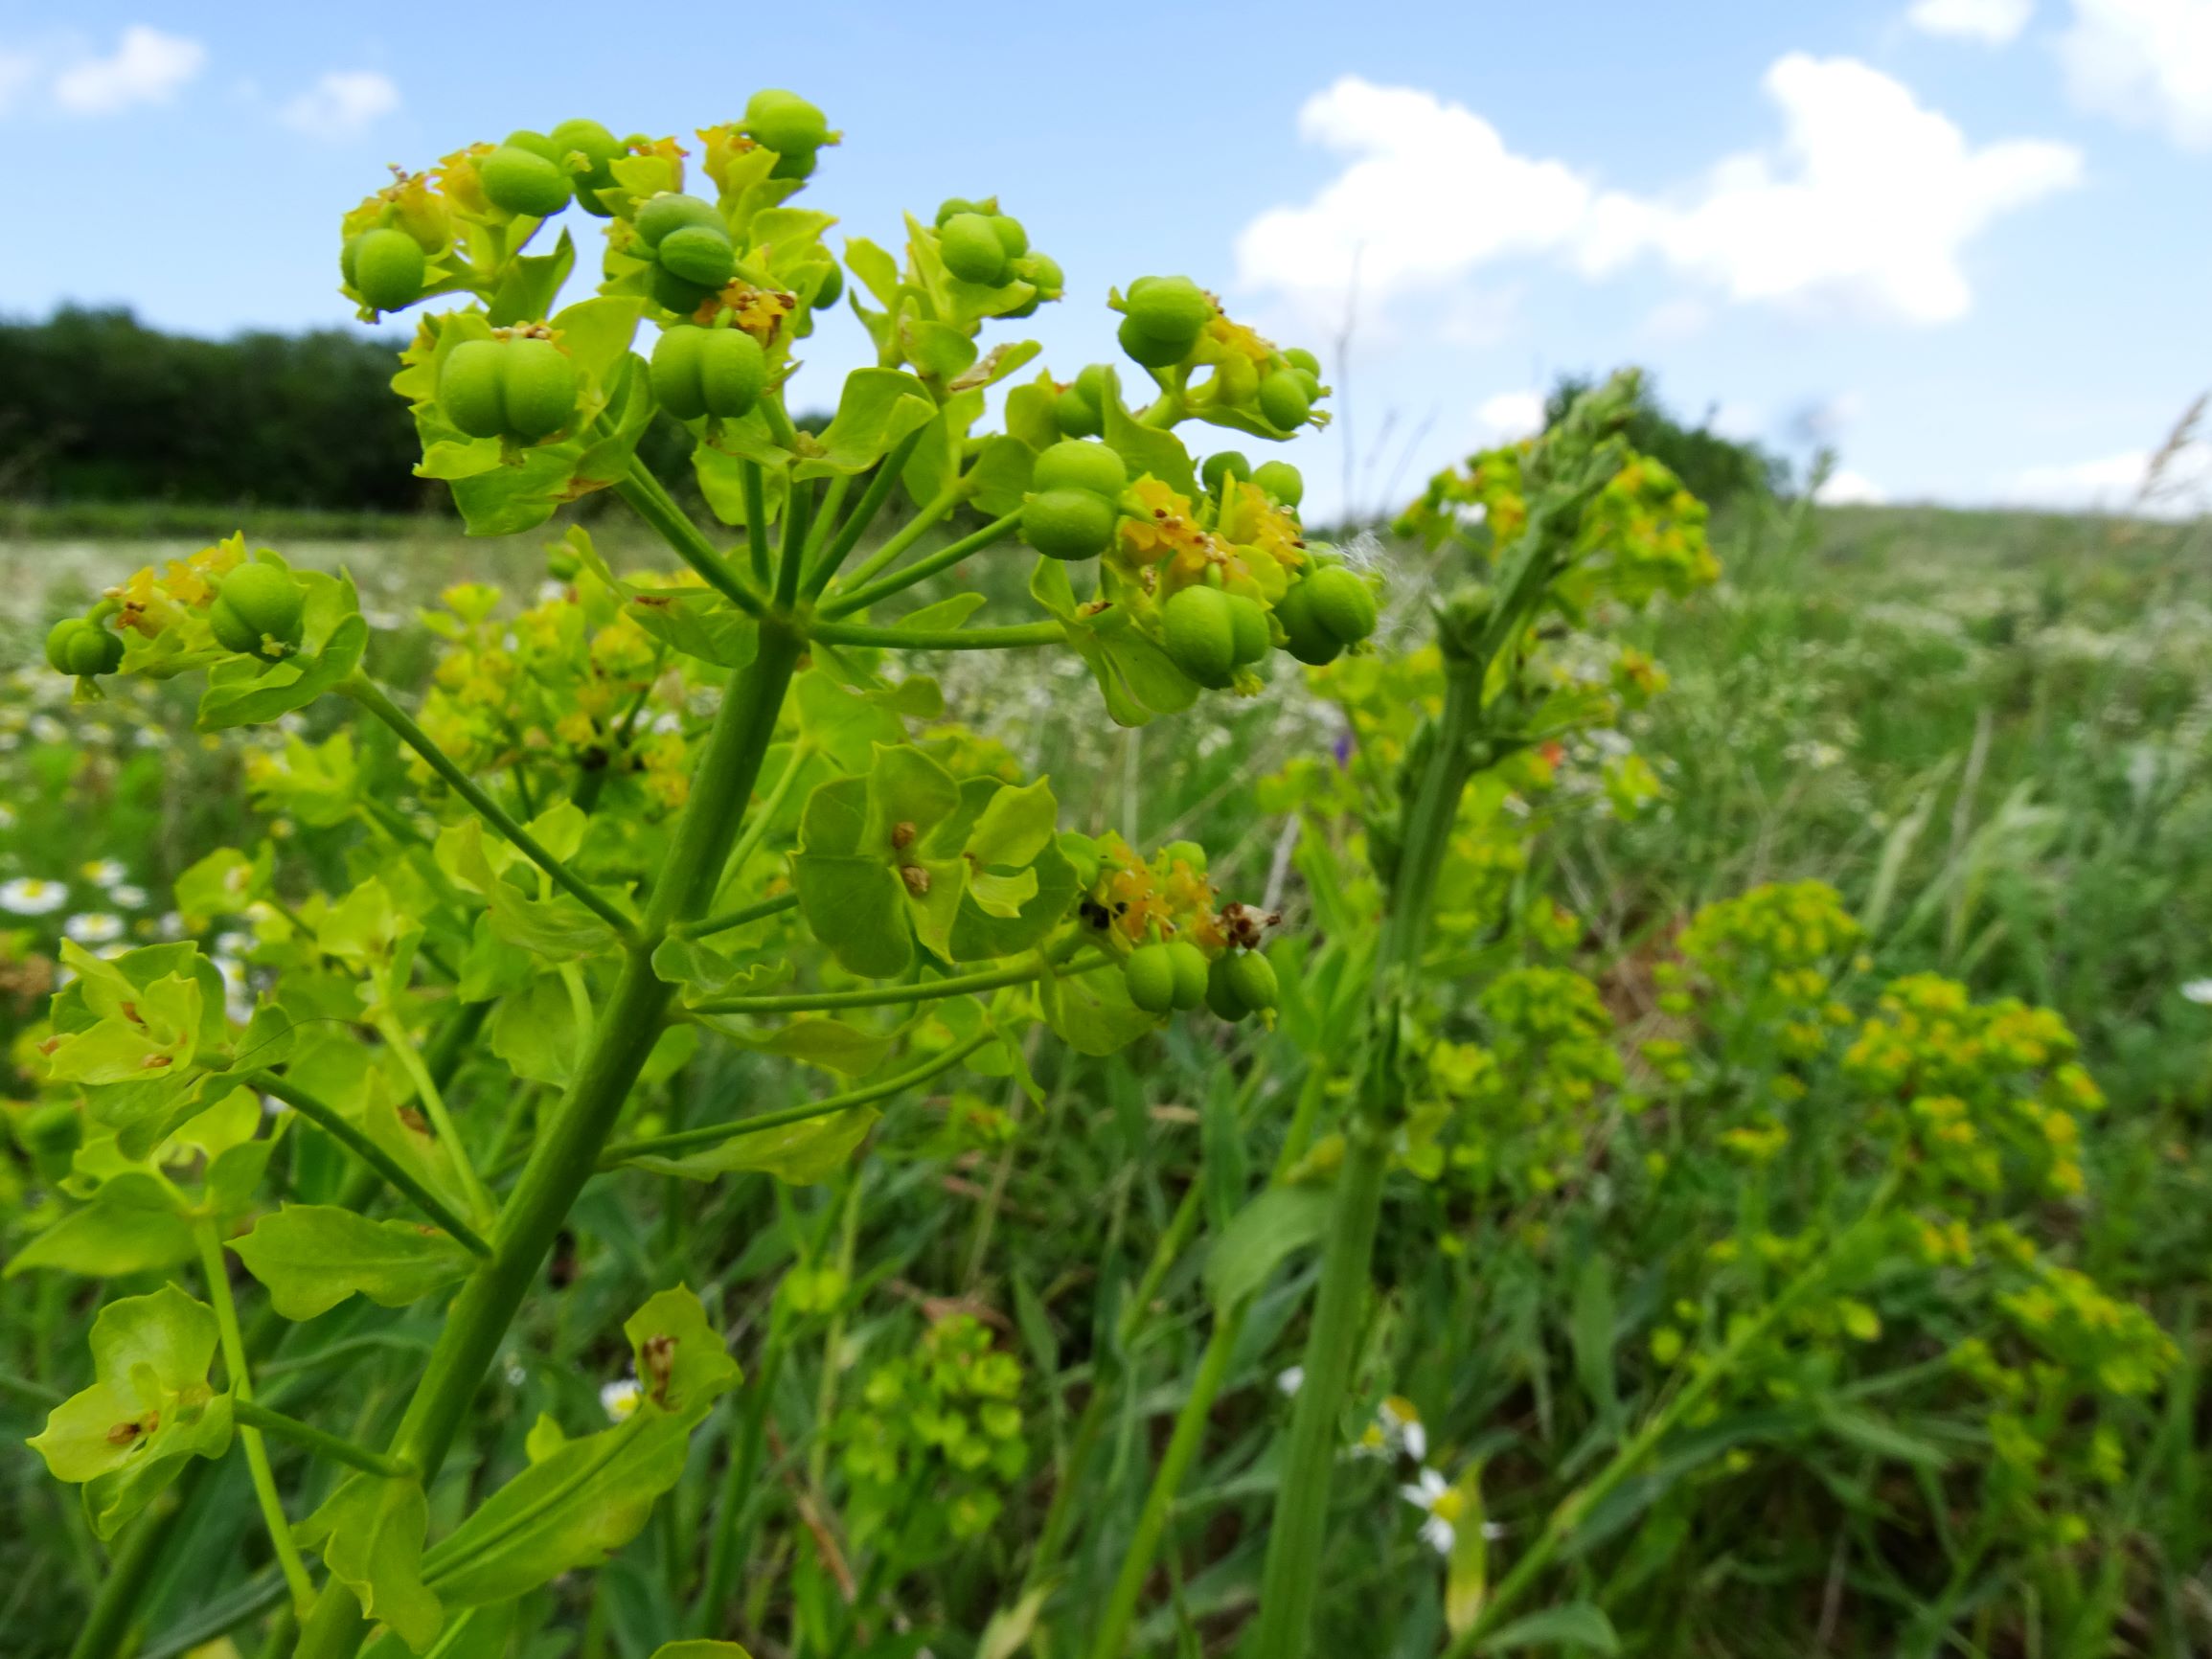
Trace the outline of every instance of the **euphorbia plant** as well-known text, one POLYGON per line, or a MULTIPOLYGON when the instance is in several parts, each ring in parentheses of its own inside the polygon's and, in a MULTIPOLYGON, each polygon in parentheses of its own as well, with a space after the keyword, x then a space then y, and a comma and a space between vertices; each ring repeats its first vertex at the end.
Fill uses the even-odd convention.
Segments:
MULTIPOLYGON (((684 567, 673 575, 616 575, 578 527, 556 546, 554 590, 513 615, 490 589, 456 587, 427 621, 445 650, 414 715, 368 672, 371 632, 349 577, 299 569, 237 538, 122 582, 49 640, 49 660, 93 696, 105 675, 205 673, 203 730, 269 723, 328 699, 389 729, 408 756, 416 799, 386 799, 344 730, 257 763, 255 791, 302 825, 361 825, 338 891, 315 890, 270 847, 215 853, 179 883, 179 910, 206 924, 245 918, 275 983, 244 1009, 193 939, 100 957, 74 946, 38 1054, 48 1088, 81 1107, 64 1187, 80 1204, 11 1265, 100 1276, 177 1270, 185 1284, 112 1303, 94 1332, 94 1382, 57 1410, 36 1443, 57 1477, 81 1483, 94 1531, 111 1538, 182 1474, 239 1445, 300 1624, 299 1654, 352 1655, 374 1622, 426 1653, 469 1619, 626 1543, 681 1471, 691 1432, 741 1377, 699 1298, 667 1285, 625 1324, 638 1386, 621 1421, 584 1437, 541 1420, 525 1467, 432 1539, 427 1495, 585 1183, 603 1172, 814 1181, 854 1157, 886 1101, 957 1066, 1027 1081, 1019 1038, 1038 1020, 1081 1052, 1107 1053, 1203 1002, 1227 1019, 1267 1011, 1276 993, 1256 912, 1221 901, 1195 847, 1140 851, 1060 829, 1049 782, 1015 783, 912 727, 940 710, 934 683, 901 671, 901 652, 1070 648, 1089 666, 1113 719, 1137 725, 1220 692, 1257 694, 1274 650, 1320 661, 1360 642, 1376 620, 1366 580, 1303 538, 1296 470, 1233 456, 1202 472, 1176 429, 1196 420, 1279 442, 1322 420, 1316 363, 1258 337, 1186 278, 1141 278, 1113 299, 1144 400, 1107 365, 1011 384, 995 429, 985 398, 1038 355, 1034 342, 980 343, 985 330, 1060 297, 1060 272, 995 201, 956 201, 906 225, 903 260, 861 239, 830 252, 831 217, 797 200, 835 133, 803 99, 766 91, 696 148, 577 121, 469 147, 376 192, 345 217, 341 277, 365 315, 431 300, 394 383, 472 534, 523 533, 591 491, 618 494, 684 567), (373 1446, 255 1399, 256 1347, 357 1294, 390 1307, 450 1298, 394 1432, 373 1446), (711 1125, 654 1121, 650 1089, 718 1042, 788 1058, 842 1079, 824 1098, 759 1103, 711 1125), (821 432, 790 417, 796 350, 846 288, 878 359, 847 376, 821 432), (880 619, 910 587, 1027 542, 1038 618, 978 626, 973 590, 880 619), (698 524, 636 453, 656 414, 685 422, 697 488, 720 525, 698 524), (595 291, 563 306, 577 242, 541 235, 571 204, 604 223, 595 291), (311 1513, 277 1479, 271 1437, 319 1460, 311 1513), (241 1320, 225 1252, 262 1284, 271 1317, 241 1320)), ((109 1651, 163 1546, 150 1515, 95 1607, 78 1650, 109 1651)))

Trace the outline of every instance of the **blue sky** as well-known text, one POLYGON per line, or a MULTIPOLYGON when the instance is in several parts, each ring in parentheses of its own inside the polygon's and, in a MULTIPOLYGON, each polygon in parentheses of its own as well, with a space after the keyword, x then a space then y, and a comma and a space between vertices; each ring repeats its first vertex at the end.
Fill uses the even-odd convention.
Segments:
MULTIPOLYGON (((1379 506, 1437 465, 1517 425, 1556 373, 1643 362, 1677 407, 1797 455, 1823 439, 1840 451, 1845 495, 2121 504, 2177 417, 2212 380, 2203 299, 2212 283, 2212 0, 1792 0, 1792 4, 1343 4, 701 8, 79 4, 0 7, 0 133, 21 162, 11 183, 16 233, 0 243, 0 312, 35 315, 65 300, 125 303, 158 325, 203 332, 344 322, 334 284, 336 216, 399 163, 417 168, 467 141, 588 113, 619 130, 682 131, 737 114, 756 85, 789 85, 826 106, 847 144, 826 155, 814 194, 855 233, 896 241, 899 211, 994 190, 1070 273, 1070 297, 1033 325, 1060 374, 1112 352, 1106 286, 1150 271, 1188 271, 1268 333, 1339 362, 1334 335, 1353 318, 1341 426, 1298 445, 1317 507, 1379 506)), ((821 370, 860 358, 851 321, 812 342, 821 370)))

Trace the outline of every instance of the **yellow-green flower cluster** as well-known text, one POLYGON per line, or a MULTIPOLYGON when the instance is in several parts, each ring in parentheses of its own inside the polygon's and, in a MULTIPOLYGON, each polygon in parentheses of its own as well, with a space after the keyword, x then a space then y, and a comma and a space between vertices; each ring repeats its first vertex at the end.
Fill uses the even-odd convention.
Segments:
POLYGON ((1022 1472, 1027 1456, 1018 1403, 1023 1371, 1015 1355, 994 1348, 989 1329, 972 1314, 957 1313, 934 1321, 913 1351, 888 1359, 870 1374, 858 1399, 839 1420, 843 1468, 853 1487, 852 1521, 855 1532, 886 1533, 893 1547, 911 1561, 926 1559, 947 1542, 973 1537, 990 1527, 1002 1510, 1004 1489, 1022 1472))

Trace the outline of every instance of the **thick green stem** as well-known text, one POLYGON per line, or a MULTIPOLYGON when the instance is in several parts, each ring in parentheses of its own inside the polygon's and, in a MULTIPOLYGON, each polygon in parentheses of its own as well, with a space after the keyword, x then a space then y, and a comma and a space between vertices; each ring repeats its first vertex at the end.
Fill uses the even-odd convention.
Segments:
MULTIPOLYGON (((304 1615, 316 1592, 296 1546, 278 1492, 262 1435, 242 1413, 238 1418, 237 1435, 247 1462, 251 1482, 270 1540, 296 1609, 304 1615)), ((236 1405, 251 1406, 250 1369, 231 1290, 221 1239, 214 1220, 203 1217, 194 1222, 194 1236, 214 1310, 231 1395, 236 1405)))
MULTIPOLYGON (((703 914, 750 799, 804 642, 781 627, 768 627, 753 665, 728 688, 643 927, 593 1031, 589 1049, 563 1101, 546 1120, 530 1158, 503 1208, 491 1257, 463 1284, 389 1449, 431 1479, 439 1468, 518 1309, 582 1188, 596 1170, 600 1154, 660 1033, 673 989, 650 966, 650 947, 673 926, 703 914)), ((303 1631, 296 1659, 351 1659, 363 1632, 362 1613, 353 1594, 335 1582, 327 1587, 303 1631)))
POLYGON ((677 1153, 804 1122, 894 1096, 950 1068, 999 1036, 996 1029, 987 1028, 973 1037, 910 1070, 875 1084, 788 1108, 610 1146, 602 1154, 599 1167, 608 1170, 639 1156, 677 1153))
POLYGON ((745 504, 747 541, 750 561, 755 580, 765 587, 773 579, 765 497, 765 479, 759 462, 747 459, 741 462, 742 487, 745 504))
POLYGON ((1205 1430, 1243 1326, 1246 1308, 1242 1305, 1217 1317, 1204 1353, 1157 1469, 1091 1647, 1092 1659, 1120 1659, 1127 1651, 1128 1635, 1173 1508, 1190 1466, 1203 1441, 1205 1430))
POLYGON ((629 920, 603 895, 572 872, 470 779, 440 747, 365 674, 357 670, 342 685, 342 692, 389 727, 508 842, 537 865, 553 881, 610 924, 619 936, 627 939, 634 933, 629 920))
POLYGON ((335 1108, 287 1079, 265 1072, 253 1074, 247 1085, 288 1105, 328 1133, 472 1253, 480 1257, 490 1257, 492 1247, 454 1210, 335 1108))
POLYGON ((1379 951, 1359 1101, 1347 1126, 1347 1151, 1339 1175, 1292 1428, 1268 1540, 1253 1659, 1303 1659, 1319 1583, 1322 1551, 1343 1398, 1350 1382, 1365 1301, 1394 1119, 1401 1110, 1398 1041, 1433 904, 1434 890, 1471 767, 1471 740, 1480 716, 1481 665, 1448 656, 1446 703, 1428 763, 1405 807, 1403 849, 1379 951))
POLYGON ((928 629, 871 626, 832 622, 817 622, 810 630, 813 637, 825 643, 861 647, 932 650, 1000 649, 1062 644, 1067 638, 1066 628, 1059 622, 964 629, 928 629))
POLYGON ((367 1473, 384 1476, 409 1476, 414 1470, 402 1461, 384 1455, 260 1404, 249 1398, 233 1398, 234 1420, 239 1423, 274 1436, 367 1473))
POLYGON ((794 480, 791 485, 783 528, 783 543, 775 588, 775 604, 787 614, 797 600, 812 518, 816 504, 814 483, 794 480))
POLYGON ((867 585, 843 594, 820 608, 821 617, 834 619, 861 611, 882 599, 913 585, 959 562, 1013 534, 1022 522, 1023 512, 1018 509, 898 572, 867 585))

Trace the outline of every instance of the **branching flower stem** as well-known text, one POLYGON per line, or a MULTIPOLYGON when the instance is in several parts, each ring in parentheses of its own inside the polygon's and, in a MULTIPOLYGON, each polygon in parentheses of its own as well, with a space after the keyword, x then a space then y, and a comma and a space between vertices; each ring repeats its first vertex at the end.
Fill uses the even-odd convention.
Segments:
POLYGON ((355 703, 388 726, 411 749, 490 826, 559 885, 610 925, 625 941, 635 937, 631 921, 606 897, 573 873, 482 788, 365 674, 357 671, 339 689, 355 703))

